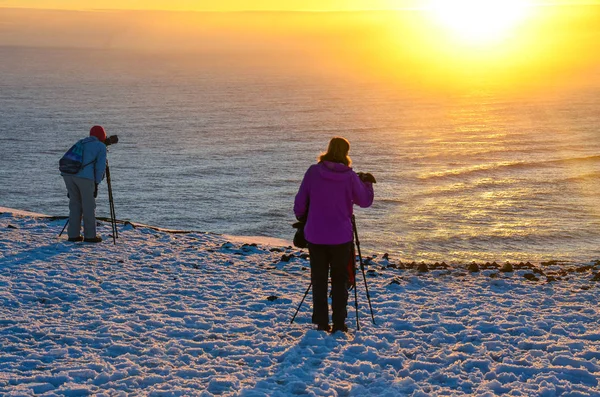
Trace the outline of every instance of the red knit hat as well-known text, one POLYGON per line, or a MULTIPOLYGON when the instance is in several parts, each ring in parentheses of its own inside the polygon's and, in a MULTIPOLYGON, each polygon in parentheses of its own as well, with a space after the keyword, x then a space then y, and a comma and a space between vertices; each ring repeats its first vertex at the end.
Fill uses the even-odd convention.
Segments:
POLYGON ((90 136, 94 136, 100 140, 102 142, 106 141, 107 135, 103 127, 101 126, 95 125, 97 126, 93 126, 90 130, 90 136))

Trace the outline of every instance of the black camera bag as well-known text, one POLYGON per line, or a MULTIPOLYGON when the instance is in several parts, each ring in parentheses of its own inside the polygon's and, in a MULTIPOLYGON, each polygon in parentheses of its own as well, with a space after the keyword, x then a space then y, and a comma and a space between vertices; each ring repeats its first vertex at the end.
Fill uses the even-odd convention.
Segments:
POLYGON ((307 246, 307 242, 305 238, 304 232, 305 222, 300 221, 295 223, 292 226, 297 229, 294 236, 293 241, 294 246, 298 248, 306 248, 307 246))

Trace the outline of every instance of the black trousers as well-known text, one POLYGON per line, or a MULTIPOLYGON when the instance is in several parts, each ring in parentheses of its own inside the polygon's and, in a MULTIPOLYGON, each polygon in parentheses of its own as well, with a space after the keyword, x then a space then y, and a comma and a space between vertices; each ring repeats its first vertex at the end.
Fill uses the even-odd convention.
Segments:
POLYGON ((332 317, 333 323, 339 325, 344 324, 347 316, 347 311, 348 291, 347 287, 348 277, 348 270, 347 268, 352 256, 352 242, 338 245, 321 245, 308 243, 311 269, 311 279, 313 287, 313 312, 312 321, 314 324, 325 325, 329 324, 328 295, 327 297, 329 273, 331 268, 332 294, 332 317))

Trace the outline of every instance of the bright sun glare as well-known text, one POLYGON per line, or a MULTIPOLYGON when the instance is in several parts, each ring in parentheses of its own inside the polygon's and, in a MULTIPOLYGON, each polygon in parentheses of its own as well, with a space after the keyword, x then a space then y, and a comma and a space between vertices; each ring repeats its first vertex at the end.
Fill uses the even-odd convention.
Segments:
POLYGON ((437 21, 456 35, 465 40, 476 43, 485 43, 503 38, 510 33, 512 28, 525 18, 529 8, 526 0, 431 0, 429 9, 437 21))

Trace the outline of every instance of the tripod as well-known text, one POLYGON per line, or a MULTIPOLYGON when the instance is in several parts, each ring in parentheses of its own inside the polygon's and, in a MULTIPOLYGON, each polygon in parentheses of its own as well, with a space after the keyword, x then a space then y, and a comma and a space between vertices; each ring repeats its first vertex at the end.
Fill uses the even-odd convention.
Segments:
MULTIPOLYGON (((116 217, 112 192, 111 180, 110 175, 110 170, 108 162, 108 158, 106 161, 106 176, 108 189, 109 201, 110 212, 111 218, 113 243, 116 245, 116 238, 118 238, 118 232, 116 224, 116 217)), ((59 235, 59 237, 61 236, 69 223, 69 219, 68 218, 59 235)))
MULTIPOLYGON (((373 311, 365 273, 364 266, 360 249, 360 242, 358 236, 354 215, 352 215, 351 221, 352 223, 356 246, 359 254, 360 266, 362 273, 368 301, 373 324, 375 325, 375 323, 373 311)), ((357 330, 360 330, 360 325, 359 321, 358 308, 357 292, 356 283, 356 279, 355 277, 353 286, 354 290, 355 300, 356 318, 357 330)), ((304 295, 294 315, 291 320, 290 324, 292 324, 294 321, 306 297, 312 286, 312 282, 311 282, 304 295)))
POLYGON ((112 232, 114 246, 116 243, 116 238, 118 238, 118 232, 116 224, 116 217, 113 198, 111 181, 110 174, 110 170, 108 162, 108 158, 106 161, 106 175, 108 191, 111 220, 112 228, 113 234, 112 232))

